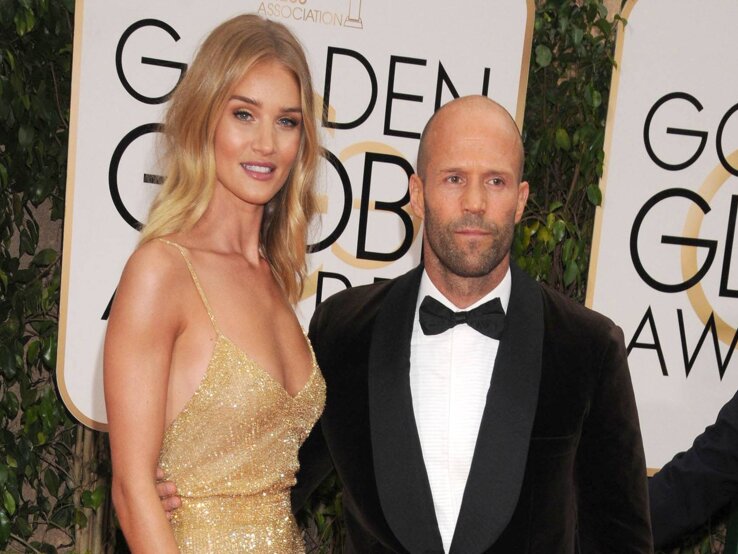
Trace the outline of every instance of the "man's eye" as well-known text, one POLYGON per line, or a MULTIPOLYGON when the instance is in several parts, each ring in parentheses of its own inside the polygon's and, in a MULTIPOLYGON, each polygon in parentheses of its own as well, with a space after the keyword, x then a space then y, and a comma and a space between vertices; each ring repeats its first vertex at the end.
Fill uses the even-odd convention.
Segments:
POLYGON ((453 184, 457 184, 461 182, 461 180, 460 176, 456 175, 451 175, 447 177, 446 181, 453 184))
POLYGON ((492 178, 490 181, 492 185, 499 186, 504 185, 504 180, 501 178, 499 178, 495 177, 497 178, 492 178))

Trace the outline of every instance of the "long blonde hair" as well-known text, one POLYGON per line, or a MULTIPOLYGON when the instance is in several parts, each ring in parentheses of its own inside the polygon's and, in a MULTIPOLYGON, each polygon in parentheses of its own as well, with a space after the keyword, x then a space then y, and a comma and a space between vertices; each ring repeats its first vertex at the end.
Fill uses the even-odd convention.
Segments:
POLYGON ((215 181, 214 133, 220 116, 232 90, 252 66, 264 60, 277 60, 295 75, 300 87, 303 122, 300 145, 295 162, 285 184, 265 208, 259 238, 260 249, 268 261, 275 278, 291 302, 296 303, 301 296, 305 274, 305 256, 308 225, 316 209, 314 185, 320 149, 314 113, 313 91, 309 69, 302 47, 292 33, 284 25, 250 14, 235 17, 221 24, 206 38, 182 81, 173 94, 164 122, 166 177, 161 190, 152 205, 148 222, 141 234, 141 244, 158 237, 191 229, 202 216, 212 197, 215 181))

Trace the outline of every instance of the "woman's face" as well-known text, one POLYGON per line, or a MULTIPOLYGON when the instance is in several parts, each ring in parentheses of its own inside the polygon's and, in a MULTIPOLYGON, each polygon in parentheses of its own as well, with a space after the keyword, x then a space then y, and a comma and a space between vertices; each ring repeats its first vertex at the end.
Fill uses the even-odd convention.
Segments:
POLYGON ((215 130, 214 147, 217 183, 238 199, 252 205, 263 206, 277 193, 284 184, 294 163, 299 148, 302 131, 302 115, 299 83, 293 73, 278 61, 268 60, 260 62, 249 70, 234 88, 219 119, 215 130))

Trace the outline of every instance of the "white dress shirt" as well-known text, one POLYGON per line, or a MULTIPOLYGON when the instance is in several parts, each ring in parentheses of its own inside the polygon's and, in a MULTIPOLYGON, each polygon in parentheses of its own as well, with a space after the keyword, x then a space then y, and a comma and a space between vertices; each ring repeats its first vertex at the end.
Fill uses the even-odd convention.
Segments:
MULTIPOLYGON (((476 443, 498 347, 499 341, 485 336, 465 324, 458 325, 438 335, 424 335, 418 320, 419 307, 425 296, 429 295, 454 311, 461 311, 440 292, 424 271, 420 284, 411 340, 410 367, 410 384, 413 406, 423 457, 429 480, 437 519, 445 551, 449 551, 459 513, 476 443)), ((510 269, 496 288, 466 310, 470 310, 498 296, 503 307, 507 312, 511 287, 510 269)))

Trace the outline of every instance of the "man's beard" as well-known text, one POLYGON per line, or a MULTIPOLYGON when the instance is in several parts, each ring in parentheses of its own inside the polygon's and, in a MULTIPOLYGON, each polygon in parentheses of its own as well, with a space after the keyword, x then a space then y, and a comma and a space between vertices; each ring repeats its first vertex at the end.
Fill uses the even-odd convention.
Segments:
MULTIPOLYGON (((487 222, 480 216, 469 214, 445 226, 436 221, 430 211, 425 208, 424 237, 428 242, 431 249, 440 262, 448 271, 457 276, 467 278, 484 277, 493 271, 504 259, 510 253, 514 231, 514 220, 502 226, 487 222), (483 246, 479 244, 471 245, 466 250, 460 247, 454 240, 455 232, 464 228, 471 228, 478 229, 491 234, 492 242, 491 246, 483 246)), ((485 236, 484 244, 489 243, 485 236)))

